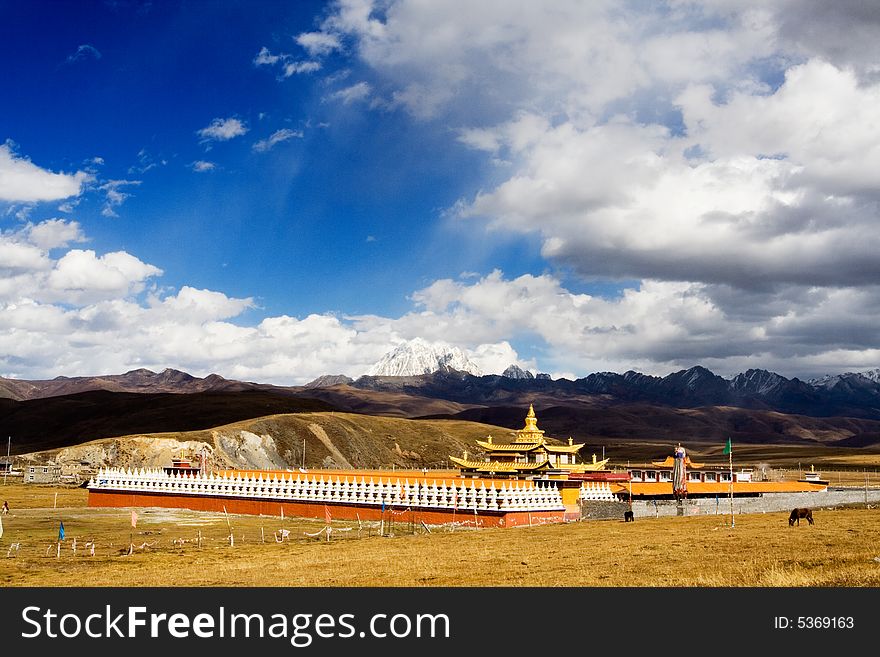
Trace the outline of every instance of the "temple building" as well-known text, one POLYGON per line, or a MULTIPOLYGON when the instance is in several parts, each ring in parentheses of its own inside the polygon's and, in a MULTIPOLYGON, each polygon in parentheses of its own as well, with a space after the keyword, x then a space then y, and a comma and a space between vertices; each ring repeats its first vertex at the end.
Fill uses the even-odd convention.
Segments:
POLYGON ((570 475, 604 470, 609 459, 597 461, 594 454, 592 461, 587 463, 577 463, 577 456, 584 443, 575 444, 570 437, 567 445, 557 445, 549 444, 544 435, 544 431, 538 428, 536 416, 532 405, 530 405, 524 427, 516 432, 516 436, 511 443, 495 443, 491 435, 484 441, 475 441, 486 453, 485 459, 481 460, 468 459, 466 452, 463 458, 450 457, 451 461, 457 465, 464 476, 481 476, 515 478, 566 478, 570 475))

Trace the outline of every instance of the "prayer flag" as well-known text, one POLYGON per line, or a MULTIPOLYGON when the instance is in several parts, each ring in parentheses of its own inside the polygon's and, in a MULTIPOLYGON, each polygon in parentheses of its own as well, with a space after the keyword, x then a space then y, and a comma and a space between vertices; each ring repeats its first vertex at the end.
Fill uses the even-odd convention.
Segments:
POLYGON ((133 528, 135 528, 137 523, 138 516, 135 510, 131 510, 131 524, 133 528))
POLYGON ((59 531, 58 538, 59 541, 63 541, 65 537, 65 532, 64 528, 63 521, 60 521, 59 531))
POLYGON ((722 453, 722 454, 726 455, 732 453, 732 445, 731 440, 729 437, 722 453))

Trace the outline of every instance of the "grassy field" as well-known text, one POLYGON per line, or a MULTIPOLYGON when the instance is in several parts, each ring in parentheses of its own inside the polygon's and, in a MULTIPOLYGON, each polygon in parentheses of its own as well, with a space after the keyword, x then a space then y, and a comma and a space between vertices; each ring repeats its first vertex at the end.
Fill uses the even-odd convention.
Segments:
POLYGON ((738 516, 733 530, 722 516, 640 519, 636 522, 596 521, 511 529, 425 529, 402 514, 390 529, 393 536, 378 536, 378 526, 334 521, 330 542, 324 534, 308 537, 322 529, 322 522, 277 517, 229 516, 229 527, 223 515, 178 510, 138 509, 137 529, 131 529, 131 509, 90 509, 86 489, 6 484, 0 494, 10 505, 11 513, 2 517, 4 534, 0 541, 0 586, 624 586, 755 586, 778 587, 817 586, 880 586, 880 510, 860 508, 814 510, 816 524, 790 528, 784 512, 738 516), (63 521, 66 535, 59 558, 56 549, 59 521, 63 521), (288 540, 276 542, 274 533, 283 527, 290 532, 288 540), (86 543, 95 542, 94 557, 86 543))

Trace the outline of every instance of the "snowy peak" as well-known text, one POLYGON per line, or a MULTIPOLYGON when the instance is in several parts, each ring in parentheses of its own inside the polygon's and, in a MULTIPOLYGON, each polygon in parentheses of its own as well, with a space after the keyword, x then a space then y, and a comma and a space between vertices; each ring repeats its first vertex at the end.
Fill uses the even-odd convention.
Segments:
POLYGON ((842 383, 858 387, 872 384, 880 384, 880 368, 875 368, 861 372, 850 372, 834 375, 826 375, 818 378, 810 379, 807 383, 815 388, 819 388, 832 389, 842 383))
POLYGON ((773 393, 789 381, 778 374, 766 370, 756 369, 749 369, 745 373, 741 373, 735 376, 731 382, 731 386, 734 391, 765 395, 773 393))
POLYGON ((502 373, 503 377, 514 379, 535 379, 534 375, 530 372, 521 368, 515 364, 510 364, 502 373))
POLYGON ((481 377, 482 373, 477 365, 471 361, 463 350, 445 343, 430 343, 420 338, 416 338, 400 345, 386 354, 366 372, 368 376, 417 376, 442 371, 455 370, 481 377))

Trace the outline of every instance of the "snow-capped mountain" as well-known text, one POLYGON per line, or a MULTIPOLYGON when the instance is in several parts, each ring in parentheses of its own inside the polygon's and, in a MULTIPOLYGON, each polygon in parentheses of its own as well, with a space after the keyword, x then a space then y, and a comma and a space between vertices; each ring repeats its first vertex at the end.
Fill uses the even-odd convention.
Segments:
POLYGON ((760 369, 750 369, 743 373, 737 374, 731 381, 731 387, 735 392, 750 393, 762 395, 768 395, 775 392, 790 382, 776 373, 760 369))
POLYGON ((843 381, 855 385, 871 383, 880 384, 880 368, 875 368, 861 372, 849 372, 841 374, 832 375, 828 375, 808 380, 807 383, 816 388, 832 389, 843 381))
POLYGON ((416 338, 398 346, 386 354, 368 370, 367 376, 416 376, 450 369, 469 373, 476 376, 482 376, 480 368, 468 358, 467 354, 461 349, 445 343, 432 343, 420 338, 416 338))
POLYGON ((515 364, 512 364, 503 371, 502 376, 507 378, 516 379, 535 379, 534 375, 529 370, 524 370, 515 364))

